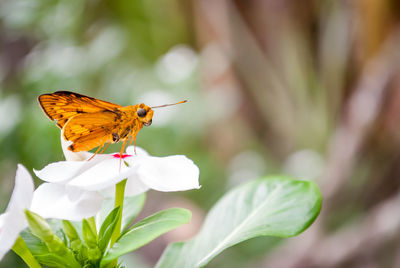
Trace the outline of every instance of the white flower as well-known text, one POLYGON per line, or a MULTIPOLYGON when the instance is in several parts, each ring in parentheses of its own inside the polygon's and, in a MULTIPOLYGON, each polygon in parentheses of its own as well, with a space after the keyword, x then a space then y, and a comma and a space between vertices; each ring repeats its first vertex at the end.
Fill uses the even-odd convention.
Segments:
MULTIPOLYGON (((85 152, 74 153, 66 149, 68 145, 61 136, 63 150, 66 158, 71 161, 65 161, 65 169, 61 171, 56 169, 53 173, 52 164, 48 165, 49 169, 48 169, 42 173, 45 178, 38 176, 39 178, 52 183, 44 183, 36 189, 32 203, 31 210, 46 218, 53 218, 77 221, 94 216, 101 208, 104 198, 102 195, 97 192, 91 191, 84 191, 76 187, 64 185, 62 182, 69 179, 71 175, 79 173, 83 163, 91 165, 100 159, 98 159, 91 163, 87 161, 74 161, 86 159, 92 154, 85 152), (52 176, 46 180, 47 176, 52 176)), ((38 173, 35 169, 36 176, 38 173)))
POLYGON ((80 159, 80 161, 63 161, 52 163, 48 165, 40 171, 35 171, 36 175, 43 180, 48 182, 77 188, 86 191, 101 191, 104 193, 109 193, 114 190, 114 185, 126 178, 128 179, 125 190, 125 196, 137 195, 150 189, 167 192, 172 191, 181 191, 200 188, 198 180, 199 176, 199 170, 193 161, 182 155, 178 155, 163 157, 157 157, 149 156, 146 151, 137 147, 136 155, 132 146, 127 148, 127 154, 124 154, 121 159, 119 153, 113 154, 99 154, 89 161, 86 161, 93 155, 87 152, 75 154, 66 149, 67 143, 62 140, 64 152, 67 158, 76 160, 80 159))
MULTIPOLYGON (((62 145, 65 157, 69 161, 65 161, 65 169, 59 173, 57 169, 55 173, 51 171, 51 164, 49 165, 50 169, 43 173, 44 176, 55 176, 47 180, 40 177, 39 178, 53 183, 44 183, 39 186, 35 192, 32 204, 32 211, 36 212, 44 218, 50 218, 63 219, 77 221, 94 216, 99 211, 104 200, 103 196, 97 192, 91 191, 84 191, 76 187, 66 185, 62 183, 57 183, 68 179, 75 172, 79 172, 82 162, 81 160, 89 158, 92 154, 84 152, 75 153, 67 150, 68 143, 61 137, 62 145)), ((95 161, 91 162, 83 161, 90 164, 97 162, 95 161)), ((36 170, 33 171, 37 174, 36 170)))
POLYGON ((18 164, 18 167, 15 179, 15 186, 9 203, 5 213, 0 215, 0 261, 6 253, 10 250, 18 237, 21 231, 28 226, 28 224, 25 218, 24 210, 29 208, 31 204, 32 199, 34 190, 34 186, 32 178, 24 166, 18 164))
POLYGON ((32 177, 23 165, 19 164, 17 170, 15 180, 15 186, 8 206, 5 213, 0 215, 0 261, 5 253, 10 250, 22 230, 28 226, 24 211, 27 209, 36 213, 45 218, 56 218, 74 220, 80 220, 83 218, 94 216, 101 207, 103 197, 97 193, 93 192, 82 194, 78 192, 69 192, 64 189, 69 189, 56 184, 44 183, 35 191, 32 177))
POLYGON ((30 210, 45 218, 65 219, 66 220, 79 221, 85 218, 95 216, 100 209, 104 199, 102 195, 96 192, 83 191, 75 188, 53 183, 43 183, 35 190, 30 210))

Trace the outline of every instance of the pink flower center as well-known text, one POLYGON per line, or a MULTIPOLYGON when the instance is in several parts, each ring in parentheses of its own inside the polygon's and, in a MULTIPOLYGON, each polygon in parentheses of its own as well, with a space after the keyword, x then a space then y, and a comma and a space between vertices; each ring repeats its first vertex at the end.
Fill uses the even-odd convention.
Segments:
POLYGON ((126 154, 119 155, 121 154, 118 153, 116 153, 112 155, 114 158, 119 158, 123 159, 128 157, 132 157, 132 155, 126 154))

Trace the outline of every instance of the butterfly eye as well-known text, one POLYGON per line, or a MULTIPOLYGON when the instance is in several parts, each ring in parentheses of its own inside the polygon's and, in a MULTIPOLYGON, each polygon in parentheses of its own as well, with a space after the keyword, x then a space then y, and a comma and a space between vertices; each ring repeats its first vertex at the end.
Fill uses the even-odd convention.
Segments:
POLYGON ((147 113, 145 109, 141 108, 140 107, 137 111, 137 115, 140 117, 142 117, 146 116, 147 113))

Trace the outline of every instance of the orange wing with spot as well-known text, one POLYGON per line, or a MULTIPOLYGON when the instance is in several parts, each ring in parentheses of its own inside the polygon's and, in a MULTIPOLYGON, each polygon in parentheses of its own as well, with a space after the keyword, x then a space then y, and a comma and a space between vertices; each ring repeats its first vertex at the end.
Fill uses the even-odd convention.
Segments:
POLYGON ((117 129, 120 123, 119 114, 115 112, 104 112, 89 113, 77 115, 67 121, 62 130, 62 134, 65 139, 74 143, 68 147, 70 150, 75 152, 82 151, 88 151, 94 148, 113 141, 112 132, 117 129))
POLYGON ((83 95, 67 91, 58 91, 53 93, 40 95, 38 99, 41 107, 45 113, 52 121, 57 120, 57 126, 62 129, 69 119, 81 114, 90 113, 95 113, 105 111, 113 111, 117 110, 122 107, 122 106, 83 95))

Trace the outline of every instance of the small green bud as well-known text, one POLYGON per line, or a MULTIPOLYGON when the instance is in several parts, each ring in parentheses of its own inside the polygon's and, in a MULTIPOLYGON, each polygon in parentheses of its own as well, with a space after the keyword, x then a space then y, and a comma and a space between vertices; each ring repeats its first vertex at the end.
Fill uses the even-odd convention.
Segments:
POLYGON ((94 233, 92 228, 91 227, 89 222, 85 219, 83 219, 82 224, 82 231, 83 237, 86 243, 89 247, 89 248, 93 248, 97 247, 97 235, 94 233))
POLYGON ((93 248, 89 248, 87 254, 88 254, 88 258, 89 260, 94 261, 98 260, 102 257, 102 253, 100 249, 97 247, 93 248))
POLYGON ((47 243, 51 242, 57 237, 52 230, 50 226, 42 217, 35 213, 28 210, 25 210, 25 214, 30 228, 33 234, 42 240, 47 243))
POLYGON ((55 253, 64 259, 67 264, 68 262, 69 267, 77 268, 82 266, 75 259, 73 254, 66 246, 63 242, 62 239, 57 236, 53 231, 50 226, 42 217, 35 213, 25 209, 25 214, 31 231, 32 233, 43 241, 44 241, 49 251, 55 253))
POLYGON ((82 241, 79 239, 75 239, 77 240, 70 241, 70 248, 74 251, 79 251, 79 249, 80 249, 82 245, 82 241))
POLYGON ((93 217, 89 218, 87 220, 92 230, 96 237, 96 239, 98 239, 97 236, 97 230, 95 220, 95 218, 93 217))
POLYGON ((75 240, 80 239, 78 233, 75 228, 70 221, 66 220, 64 220, 62 221, 63 229, 65 233, 71 242, 75 240))
POLYGON ((68 238, 70 242, 70 248, 74 251, 79 251, 80 248, 82 244, 82 242, 77 231, 70 221, 66 220, 61 221, 63 225, 63 229, 68 238))
POLYGON ((81 245, 79 251, 77 253, 77 259, 81 261, 88 259, 88 249, 86 245, 82 244, 81 245))
POLYGON ((65 254, 68 250, 61 239, 55 234, 48 223, 39 215, 35 213, 25 209, 25 214, 30 228, 32 233, 43 241, 44 241, 46 245, 50 252, 57 252, 57 254, 61 255, 65 254))

